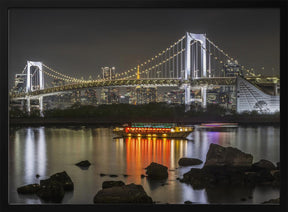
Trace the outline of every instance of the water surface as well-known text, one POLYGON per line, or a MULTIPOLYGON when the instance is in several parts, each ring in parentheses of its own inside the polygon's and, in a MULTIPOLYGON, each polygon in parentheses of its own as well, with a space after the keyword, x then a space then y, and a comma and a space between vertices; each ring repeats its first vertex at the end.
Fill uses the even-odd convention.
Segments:
POLYGON ((93 198, 97 192, 101 190, 102 182, 108 180, 122 180, 125 184, 133 183, 142 185, 149 196, 159 204, 182 204, 187 200, 201 204, 217 203, 227 204, 257 204, 270 199, 279 197, 279 190, 269 186, 252 188, 235 188, 231 187, 218 189, 210 189, 194 190, 192 186, 180 182, 175 178, 180 178, 193 167, 200 168, 203 164, 195 166, 179 167, 178 160, 182 157, 191 157, 198 158, 205 162, 207 152, 211 143, 235 147, 245 152, 253 155, 253 163, 265 158, 275 163, 280 161, 280 127, 269 126, 245 127, 223 131, 196 130, 189 136, 190 140, 160 139, 153 138, 149 139, 139 138, 114 139, 112 128, 83 127, 27 127, 10 129, 9 150, 9 204, 44 204, 36 195, 21 195, 16 192, 17 187, 27 184, 37 183, 41 180, 47 178, 51 175, 65 170, 74 182, 74 192, 66 192, 62 204, 93 204, 93 198), (167 166, 169 175, 167 180, 162 182, 152 182, 145 178, 141 178, 141 174, 145 174, 145 169, 152 161, 167 166), (89 160, 92 164, 87 170, 83 170, 73 164, 83 160, 89 160), (100 173, 107 174, 115 174, 119 177, 101 176, 100 173), (246 201, 240 201, 243 197, 246 201), (122 175, 127 173, 128 177, 122 175), (36 178, 37 173, 40 177, 36 178))

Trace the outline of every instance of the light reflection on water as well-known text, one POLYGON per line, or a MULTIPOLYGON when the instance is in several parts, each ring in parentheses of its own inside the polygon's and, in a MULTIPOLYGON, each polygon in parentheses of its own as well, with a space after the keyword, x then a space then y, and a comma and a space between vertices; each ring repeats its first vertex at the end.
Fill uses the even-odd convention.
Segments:
MULTIPOLYGON (((190 170, 192 166, 179 168, 178 161, 181 157, 191 157, 198 158, 205 162, 207 152, 211 143, 235 147, 254 156, 254 162, 263 158, 275 163, 279 161, 280 130, 276 127, 266 126, 259 127, 241 127, 232 130, 218 131, 196 130, 191 135, 192 140, 144 138, 129 138, 113 139, 112 128, 75 127, 59 128, 44 127, 11 129, 9 145, 9 203, 32 204, 42 204, 41 200, 34 195, 18 195, 16 190, 19 186, 32 183, 39 183, 40 179, 45 179, 57 172, 66 171, 73 180, 75 187, 74 191, 66 194, 62 203, 73 204, 92 204, 94 195, 101 189, 102 182, 106 180, 121 180, 127 184, 132 183, 141 184, 149 196, 158 203, 182 204, 187 200, 199 203, 260 203, 269 199, 279 197, 279 190, 268 187, 255 189, 233 188, 210 189, 194 190, 191 186, 179 182, 176 178, 181 176, 190 170), (157 162, 168 167, 169 178, 162 182, 154 182, 140 176, 146 172, 145 168, 152 162, 157 162), (83 170, 73 164, 86 159, 92 163, 88 170, 83 170), (117 174, 116 179, 108 176, 101 177, 99 173, 110 174, 117 174), (246 198, 246 202, 241 202, 240 198, 246 198), (39 179, 35 178, 37 174, 41 175, 39 179), (253 196, 253 199, 248 199, 247 196, 253 196), (130 176, 124 178, 123 173, 130 176)), ((193 167, 201 168, 203 164, 193 167)))

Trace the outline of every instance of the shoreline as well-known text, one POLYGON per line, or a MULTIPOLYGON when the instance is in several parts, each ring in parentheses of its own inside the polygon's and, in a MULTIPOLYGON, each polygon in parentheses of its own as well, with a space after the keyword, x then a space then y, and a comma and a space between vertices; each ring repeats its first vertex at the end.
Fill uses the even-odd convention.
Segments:
POLYGON ((164 119, 144 120, 116 120, 110 119, 102 120, 98 120, 94 118, 38 118, 34 118, 26 119, 28 118, 9 119, 9 126, 40 126, 63 125, 84 125, 107 126, 117 126, 132 122, 165 122, 176 123, 180 125, 196 125, 204 123, 224 122, 227 123, 237 123, 241 126, 253 126, 257 125, 266 126, 264 125, 280 126, 280 120, 261 120, 257 119, 255 120, 247 119, 231 120, 217 118, 213 119, 201 118, 198 117, 193 119, 171 120, 164 119))

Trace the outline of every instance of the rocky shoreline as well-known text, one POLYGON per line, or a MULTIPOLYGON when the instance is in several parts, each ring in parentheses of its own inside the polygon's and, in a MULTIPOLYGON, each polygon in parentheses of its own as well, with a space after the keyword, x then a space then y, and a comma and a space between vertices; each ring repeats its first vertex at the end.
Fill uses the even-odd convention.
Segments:
MULTIPOLYGON (((280 161, 275 165, 270 161, 263 159, 257 162, 253 163, 253 155, 245 153, 236 148, 230 147, 224 147, 211 143, 206 156, 206 160, 202 168, 191 168, 188 172, 183 175, 183 178, 177 178, 179 182, 191 185, 194 190, 203 189, 221 189, 222 186, 237 187, 245 187, 253 189, 257 186, 270 186, 280 188, 280 161)), ((149 195, 148 196, 142 185, 131 183, 126 185, 123 181, 111 181, 102 181, 102 189, 95 192, 95 196, 91 198, 94 204, 156 204, 149 195)), ((16 189, 19 194, 35 194, 45 202, 52 203, 61 203, 66 191, 70 191, 74 190, 74 184, 67 173, 64 171, 55 174, 44 180, 40 180, 40 184, 31 184, 22 186, 16 189)), ((153 162, 146 168, 146 175, 141 176, 141 178, 147 177, 147 180, 161 182, 167 179, 169 175, 167 166, 153 162)), ((178 162, 179 166, 190 166, 202 164, 203 162, 196 158, 180 158, 178 162)), ((81 168, 88 168, 92 164, 86 160, 75 164, 81 168)), ((262 202, 262 204, 280 204, 280 197, 262 202)), ((185 201, 184 204, 195 204, 189 201, 185 201)), ((100 176, 104 176, 108 174, 101 173, 100 176)), ((110 178, 115 175, 109 174, 110 178)), ((242 201, 246 201, 244 197, 242 201)))

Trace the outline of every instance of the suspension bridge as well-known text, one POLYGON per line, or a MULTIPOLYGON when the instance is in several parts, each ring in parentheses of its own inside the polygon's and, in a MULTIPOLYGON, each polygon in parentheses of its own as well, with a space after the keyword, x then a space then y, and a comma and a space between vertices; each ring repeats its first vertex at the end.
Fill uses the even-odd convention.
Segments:
MULTIPOLYGON (((93 79, 86 80, 73 77, 62 73, 41 62, 28 61, 21 74, 17 74, 25 81, 24 86, 20 90, 16 88, 16 82, 10 93, 10 100, 22 100, 27 102, 27 111, 30 112, 30 100, 35 99, 39 100, 39 109, 42 114, 43 108, 43 97, 71 91, 79 89, 109 87, 123 87, 144 86, 178 87, 184 90, 184 101, 186 106, 186 110, 189 110, 191 103, 196 100, 191 97, 191 87, 197 87, 201 88, 201 105, 205 108, 207 103, 206 98, 206 91, 209 86, 218 85, 236 85, 237 78, 243 77, 255 82, 261 75, 255 73, 253 69, 238 65, 237 60, 229 55, 206 36, 206 34, 187 33, 168 47, 149 59, 128 70, 106 76, 99 75, 93 79), (65 85, 53 87, 44 87, 44 76, 52 79, 56 79, 64 81, 65 85), (237 72, 227 72, 224 68, 230 64, 239 66, 237 72)), ((273 79, 272 83, 279 85, 281 81, 273 79)))

